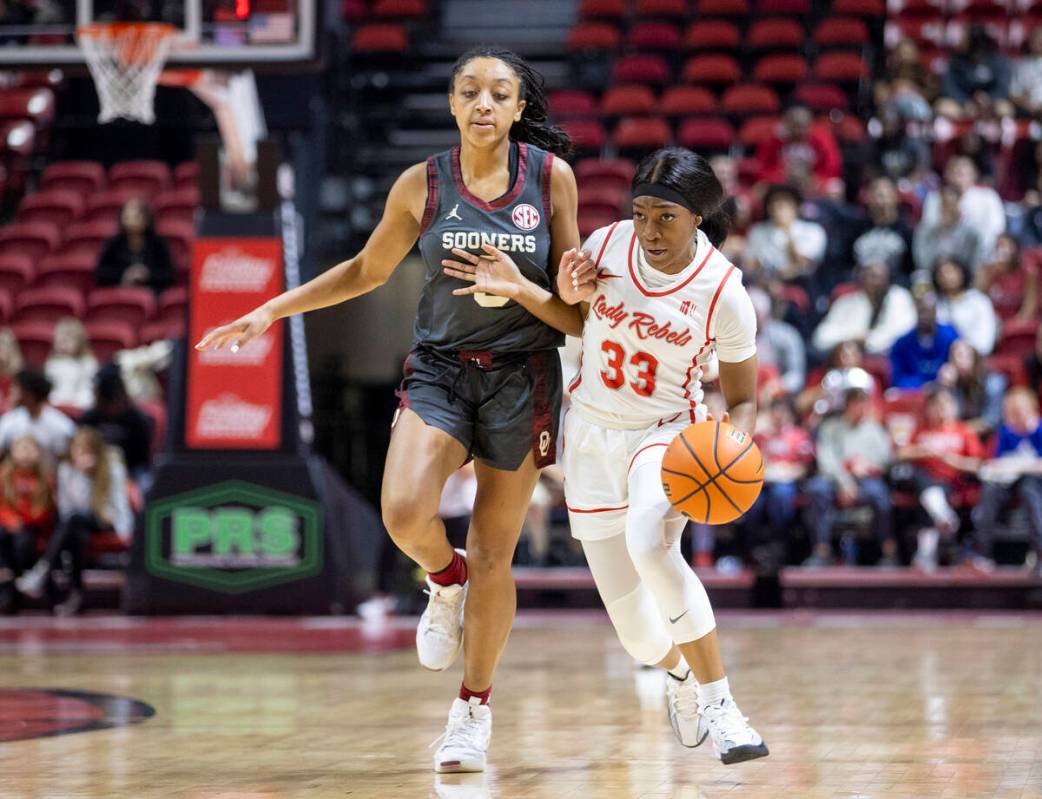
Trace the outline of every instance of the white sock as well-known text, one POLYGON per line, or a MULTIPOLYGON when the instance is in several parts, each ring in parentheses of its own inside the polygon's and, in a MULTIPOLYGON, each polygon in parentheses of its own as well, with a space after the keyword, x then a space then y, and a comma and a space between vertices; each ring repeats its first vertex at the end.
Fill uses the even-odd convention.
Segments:
POLYGON ((725 699, 730 699, 731 695, 728 678, 724 677, 719 680, 707 683, 700 684, 699 689, 699 697, 702 706, 716 704, 725 699))
POLYGON ((680 681, 684 681, 691 674, 691 670, 682 655, 677 663, 673 668, 667 669, 667 673, 671 676, 680 681))
POLYGON ((958 518, 948 502, 944 490, 938 486, 932 486, 922 491, 920 498, 921 503, 935 524, 942 524, 957 525, 958 518))

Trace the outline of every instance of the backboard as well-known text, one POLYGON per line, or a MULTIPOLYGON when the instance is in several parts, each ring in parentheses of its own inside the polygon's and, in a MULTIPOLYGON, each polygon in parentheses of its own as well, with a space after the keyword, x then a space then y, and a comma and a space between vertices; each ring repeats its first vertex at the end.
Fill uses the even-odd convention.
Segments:
POLYGON ((49 68, 84 64, 83 54, 76 45, 75 32, 78 26, 94 22, 117 21, 153 21, 173 24, 178 30, 176 45, 166 64, 173 67, 199 67, 272 69, 313 66, 317 63, 320 22, 318 0, 49 0, 45 3, 30 4, 17 2, 11 4, 27 8, 22 20, 9 12, 0 29, 0 68, 49 68))

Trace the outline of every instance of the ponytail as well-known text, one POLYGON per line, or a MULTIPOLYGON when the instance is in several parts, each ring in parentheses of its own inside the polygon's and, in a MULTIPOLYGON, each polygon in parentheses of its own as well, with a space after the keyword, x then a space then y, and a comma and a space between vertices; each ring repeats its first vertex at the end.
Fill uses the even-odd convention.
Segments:
POLYGON ((548 122, 548 106, 543 77, 528 64, 522 57, 510 50, 495 47, 479 46, 467 51, 458 58, 452 69, 448 92, 453 93, 455 80, 459 72, 472 60, 479 58, 494 58, 506 64, 517 76, 520 86, 520 99, 526 103, 520 120, 513 124, 509 135, 513 140, 528 143, 562 157, 568 157, 574 151, 571 139, 563 129, 548 122))
POLYGON ((732 230, 737 212, 737 205, 733 197, 726 197, 722 204, 707 217, 703 217, 703 221, 700 227, 712 245, 718 248, 724 243, 732 230))

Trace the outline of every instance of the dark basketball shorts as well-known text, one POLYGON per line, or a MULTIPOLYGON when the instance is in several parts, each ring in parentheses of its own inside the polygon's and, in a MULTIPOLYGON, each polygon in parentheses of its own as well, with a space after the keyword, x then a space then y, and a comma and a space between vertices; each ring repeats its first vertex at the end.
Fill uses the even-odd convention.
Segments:
POLYGON ((462 352, 450 355, 427 349, 415 349, 405 361, 403 380, 397 393, 401 407, 412 410, 428 425, 447 432, 467 449, 469 456, 497 469, 513 471, 521 466, 529 452, 533 452, 536 466, 542 468, 555 462, 562 393, 562 378, 559 358, 555 350, 518 353, 462 352))

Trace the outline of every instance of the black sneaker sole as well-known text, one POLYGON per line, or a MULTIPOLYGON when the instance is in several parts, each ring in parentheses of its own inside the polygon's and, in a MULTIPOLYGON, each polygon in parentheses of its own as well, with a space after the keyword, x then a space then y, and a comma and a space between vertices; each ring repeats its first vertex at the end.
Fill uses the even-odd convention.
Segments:
POLYGON ((721 762, 726 765, 730 765, 764 757, 769 756, 769 751, 765 743, 758 745, 746 745, 733 748, 720 756, 721 762))

